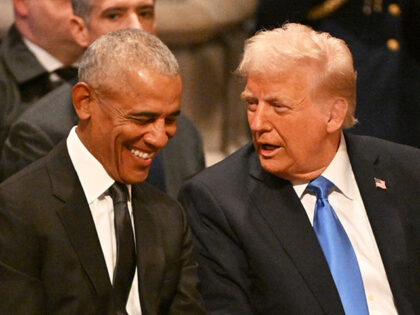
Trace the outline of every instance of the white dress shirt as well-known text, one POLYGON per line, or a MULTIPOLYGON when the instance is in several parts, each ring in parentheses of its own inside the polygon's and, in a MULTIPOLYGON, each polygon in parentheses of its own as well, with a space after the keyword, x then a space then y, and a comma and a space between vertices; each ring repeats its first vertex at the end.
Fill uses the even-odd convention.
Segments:
MULTIPOLYGON (((116 182, 110 177, 101 164, 86 148, 80 140, 75 131, 76 127, 73 127, 67 139, 67 146, 71 160, 76 171, 89 205, 98 236, 102 249, 110 279, 112 282, 116 261, 116 242, 114 220, 113 202, 108 193, 108 189, 116 182)), ((138 289, 137 267, 127 303, 127 310, 128 314, 133 315, 141 314, 140 301, 138 289)), ((130 212, 131 220, 134 228, 133 213, 131 201, 131 186, 128 184, 129 196, 128 207, 130 212)))
MULTIPOLYGON (((64 67, 64 64, 44 49, 30 41, 26 37, 22 37, 24 43, 28 48, 34 55, 38 61, 46 70, 46 72, 50 73, 49 77, 52 82, 56 82, 62 79, 54 72, 60 68, 64 67)), ((77 63, 73 64, 76 68, 77 63)))
MULTIPOLYGON (((322 175, 333 183, 335 187, 328 197, 330 203, 337 215, 350 240, 355 252, 358 262, 362 277, 370 315, 386 315, 397 314, 389 284, 383 264, 369 220, 354 175, 347 152, 345 140, 343 135, 341 135, 340 145, 334 158, 322 175)), ((309 219, 312 225, 315 210, 316 196, 305 190, 308 183, 301 184, 293 183, 293 186, 305 209, 309 219)))

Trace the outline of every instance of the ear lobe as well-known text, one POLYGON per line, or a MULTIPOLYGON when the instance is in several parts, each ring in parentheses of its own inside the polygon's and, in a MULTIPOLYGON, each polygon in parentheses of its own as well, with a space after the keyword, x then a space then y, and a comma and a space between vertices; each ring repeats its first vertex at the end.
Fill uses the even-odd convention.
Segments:
POLYGON ((80 121, 85 121, 90 119, 92 111, 92 106, 95 99, 94 91, 87 83, 83 82, 79 82, 72 88, 72 99, 74 108, 78 117, 80 121))
POLYGON ((25 17, 28 13, 28 9, 29 11, 26 1, 28 0, 13 0, 13 4, 15 13, 16 14, 23 17, 24 15, 25 17))
POLYGON ((85 22, 81 17, 74 15, 70 18, 70 31, 72 35, 73 38, 77 44, 83 48, 87 48, 89 45, 89 37, 88 30, 87 26, 85 22))
POLYGON ((327 126, 327 130, 329 133, 333 133, 341 129, 345 119, 348 109, 348 101, 345 99, 341 97, 337 97, 332 100, 332 101, 330 109, 330 114, 327 126))

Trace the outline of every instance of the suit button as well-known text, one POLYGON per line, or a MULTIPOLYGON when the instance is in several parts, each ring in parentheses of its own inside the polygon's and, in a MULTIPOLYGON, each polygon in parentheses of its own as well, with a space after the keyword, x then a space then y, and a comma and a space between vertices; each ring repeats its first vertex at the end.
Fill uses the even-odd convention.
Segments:
POLYGON ((396 51, 400 49, 400 45, 398 41, 396 39, 392 38, 390 40, 389 38, 386 44, 389 50, 394 51, 396 51))
POLYGON ((388 12, 393 16, 399 16, 401 12, 401 10, 399 6, 400 5, 398 5, 394 3, 393 3, 388 6, 388 12))

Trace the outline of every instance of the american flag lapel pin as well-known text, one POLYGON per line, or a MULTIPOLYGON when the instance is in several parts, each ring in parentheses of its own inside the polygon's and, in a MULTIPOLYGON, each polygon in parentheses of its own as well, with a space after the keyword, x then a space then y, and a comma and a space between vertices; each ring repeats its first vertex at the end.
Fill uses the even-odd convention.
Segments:
POLYGON ((385 190, 387 189, 385 181, 381 179, 374 177, 375 185, 375 187, 385 190))

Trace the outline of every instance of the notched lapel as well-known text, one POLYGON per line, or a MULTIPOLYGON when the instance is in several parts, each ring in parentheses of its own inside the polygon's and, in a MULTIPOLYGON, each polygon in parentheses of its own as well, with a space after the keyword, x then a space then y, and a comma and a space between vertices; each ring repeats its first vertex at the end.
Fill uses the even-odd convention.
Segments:
POLYGON ((55 148, 56 154, 49 162, 47 167, 51 179, 51 183, 54 195, 63 202, 62 208, 57 209, 57 213, 64 227, 81 264, 93 286, 98 296, 110 295, 112 288, 101 247, 92 216, 82 188, 67 152, 65 142, 61 142, 59 146, 55 148))
POLYGON ((248 191, 256 207, 264 218, 273 233, 302 276, 311 291, 326 314, 344 314, 336 288, 329 270, 328 266, 309 220, 303 207, 291 184, 287 181, 281 179, 262 170, 257 159, 251 162, 251 178, 248 184, 248 191))
POLYGON ((404 228, 400 210, 410 207, 406 204, 407 201, 400 197, 396 191, 396 185, 401 184, 397 182, 397 177, 393 172, 392 162, 385 156, 379 152, 373 151, 372 146, 364 143, 362 138, 355 138, 348 135, 346 139, 348 152, 352 167, 359 189, 381 256, 394 297, 396 304, 405 305, 404 296, 404 287, 411 281, 405 271, 410 267, 407 266, 408 256, 404 228), (378 178, 384 180, 386 185, 386 189, 376 187, 374 178, 378 178))
POLYGON ((155 312, 158 307, 158 296, 164 272, 165 262, 165 255, 162 246, 162 238, 160 228, 157 224, 153 214, 151 213, 150 202, 149 198, 146 198, 145 194, 140 185, 133 185, 133 208, 135 227, 137 254, 138 279, 139 283, 139 291, 142 308, 143 313, 151 312, 155 312))

